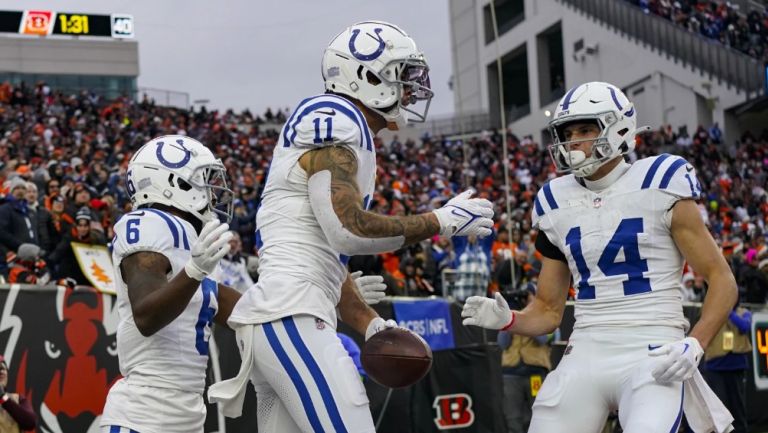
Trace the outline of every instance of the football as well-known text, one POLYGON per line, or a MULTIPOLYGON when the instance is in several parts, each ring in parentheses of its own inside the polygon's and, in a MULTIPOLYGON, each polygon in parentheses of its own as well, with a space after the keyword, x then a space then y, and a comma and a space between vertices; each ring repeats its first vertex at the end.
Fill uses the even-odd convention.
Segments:
POLYGON ((392 388, 401 388, 409 386, 417 382, 425 376, 431 367, 432 363, 432 353, 430 348, 424 340, 416 334, 400 328, 389 328, 375 334, 364 344, 361 354, 361 363, 369 377, 381 385, 392 388))

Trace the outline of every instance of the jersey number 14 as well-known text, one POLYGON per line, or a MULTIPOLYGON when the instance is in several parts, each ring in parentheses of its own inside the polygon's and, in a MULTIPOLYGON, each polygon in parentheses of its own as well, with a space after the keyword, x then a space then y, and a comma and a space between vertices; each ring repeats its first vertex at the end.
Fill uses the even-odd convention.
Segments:
MULTIPOLYGON (((628 218, 621 221, 613 235, 603 251, 597 263, 598 268, 606 276, 627 275, 628 279, 623 282, 624 295, 632 295, 651 291, 650 280, 642 275, 648 271, 647 259, 643 259, 640 255, 638 239, 638 234, 643 232, 643 218, 628 218), (617 262, 616 259, 622 248, 624 253, 624 261, 617 262)), ((568 233, 565 240, 570 249, 571 254, 576 264, 580 277, 578 284, 578 300, 595 299, 595 286, 588 283, 591 273, 582 253, 581 240, 581 227, 573 227, 568 233)))

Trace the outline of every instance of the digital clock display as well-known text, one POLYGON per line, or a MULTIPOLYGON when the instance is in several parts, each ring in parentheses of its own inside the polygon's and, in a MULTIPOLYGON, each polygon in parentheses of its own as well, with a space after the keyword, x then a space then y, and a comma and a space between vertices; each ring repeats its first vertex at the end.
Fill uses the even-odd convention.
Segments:
POLYGON ((57 15, 58 21, 58 25, 57 29, 63 34, 89 34, 88 15, 70 15, 61 13, 57 15))
POLYGON ((53 30, 53 35, 90 36, 99 36, 112 37, 111 22, 110 17, 106 15, 92 15, 76 13, 61 12, 57 12, 53 30))

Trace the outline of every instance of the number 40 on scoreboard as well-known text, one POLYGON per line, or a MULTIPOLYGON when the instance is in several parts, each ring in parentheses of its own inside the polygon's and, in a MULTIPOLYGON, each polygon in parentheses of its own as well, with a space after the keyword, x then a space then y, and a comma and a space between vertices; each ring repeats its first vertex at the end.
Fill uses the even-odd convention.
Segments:
POLYGON ((756 388, 761 390, 768 389, 768 312, 755 312, 752 318, 752 334, 754 370, 755 384, 756 388))

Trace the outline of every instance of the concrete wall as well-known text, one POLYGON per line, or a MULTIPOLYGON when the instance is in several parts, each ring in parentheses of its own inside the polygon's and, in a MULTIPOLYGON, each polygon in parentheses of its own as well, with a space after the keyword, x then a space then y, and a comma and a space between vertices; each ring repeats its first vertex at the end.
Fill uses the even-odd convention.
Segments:
POLYGON ((482 32, 477 31, 482 15, 482 9, 477 6, 479 0, 450 1, 449 10, 452 26, 451 37, 453 60, 454 106, 454 110, 457 114, 482 111, 486 111, 483 98, 487 91, 481 87, 480 76, 484 74, 479 71, 483 67, 479 62, 478 53, 478 47, 483 36, 482 32))
MULTIPOLYGON (((516 134, 538 137, 549 119, 544 114, 545 110, 553 111, 557 102, 541 105, 536 36, 561 20, 562 25, 566 89, 586 81, 606 81, 631 91, 643 90, 637 102, 639 123, 657 127, 666 122, 676 127, 686 124, 691 132, 697 125, 716 121, 726 129, 725 110, 746 100, 746 95, 717 82, 648 47, 644 47, 602 24, 554 0, 525 0, 525 20, 499 38, 498 52, 503 55, 525 43, 528 51, 530 114, 510 124, 516 134), (574 59, 574 42, 583 38, 585 46, 597 46, 597 53, 574 59), (709 113, 707 99, 714 100, 714 110, 709 113)), ((459 76, 462 82, 479 82, 483 94, 481 109, 489 110, 487 66, 497 59, 496 41, 486 45, 482 23, 482 10, 489 0, 474 0, 475 38, 466 37, 470 14, 452 15, 452 32, 461 31, 465 40, 475 40, 476 53, 471 53, 469 47, 463 46, 453 52, 464 65, 476 57, 480 64, 477 68, 465 67, 465 73, 459 76)), ((456 103, 456 107, 476 107, 477 96, 466 95, 463 91, 454 98, 464 98, 456 103)), ((451 0, 451 10, 466 10, 470 2, 463 0, 451 0)), ((726 128, 727 137, 731 135, 726 128)))
POLYGON ((0 37, 0 71, 24 73, 41 73, 125 76, 135 77, 139 75, 138 45, 136 41, 109 40, 101 41, 86 39, 73 40, 68 39, 15 37, 0 37))

